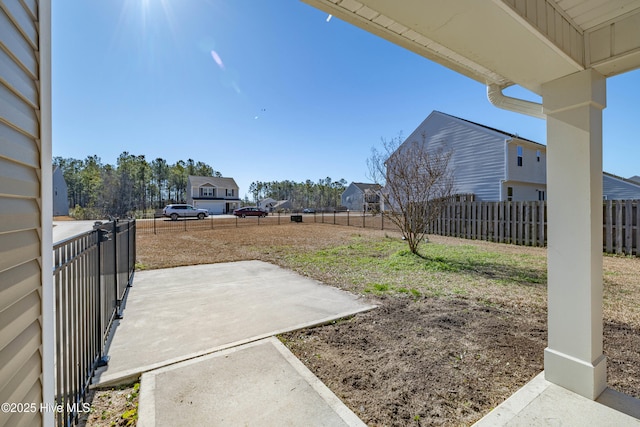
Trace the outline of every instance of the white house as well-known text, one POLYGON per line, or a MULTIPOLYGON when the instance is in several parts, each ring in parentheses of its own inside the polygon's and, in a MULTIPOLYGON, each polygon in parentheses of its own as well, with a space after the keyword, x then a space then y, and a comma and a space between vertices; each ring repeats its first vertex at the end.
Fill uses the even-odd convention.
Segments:
POLYGON ((238 186, 233 178, 216 177, 196 176, 189 175, 187 185, 187 202, 197 208, 206 209, 212 214, 224 214, 233 212, 233 210, 240 207, 239 189, 238 186))
POLYGON ((640 182, 634 179, 635 177, 627 179, 605 172, 603 172, 603 199, 608 200, 640 200, 640 182))
MULTIPOLYGON (((478 201, 525 201, 546 200, 546 190, 547 184, 546 173, 547 161, 546 146, 510 133, 436 111, 433 111, 405 141, 423 141, 434 150, 441 148, 451 151, 450 163, 455 179, 455 193, 460 194, 473 194, 478 201)), ((603 199, 609 200, 632 199, 640 199, 640 183, 603 172, 603 199)))
POLYGON ((341 195, 341 204, 350 210, 360 211, 373 209, 378 210, 380 209, 380 194, 381 186, 378 184, 352 182, 341 195))
POLYGON ((546 147, 539 143, 496 129, 456 117, 434 110, 411 134, 405 141, 424 141, 430 151, 441 149, 452 153, 448 167, 452 168, 455 180, 455 194, 474 194, 477 201, 521 201, 546 200, 546 147))
POLYGON ((274 199, 269 197, 258 201, 257 206, 270 212, 272 211, 273 207, 273 206, 277 204, 277 201, 274 199))

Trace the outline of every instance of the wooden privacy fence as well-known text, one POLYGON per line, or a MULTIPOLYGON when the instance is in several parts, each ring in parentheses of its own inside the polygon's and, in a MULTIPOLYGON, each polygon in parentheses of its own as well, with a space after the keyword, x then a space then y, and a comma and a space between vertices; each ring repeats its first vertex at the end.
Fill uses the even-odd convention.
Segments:
MULTIPOLYGON (((530 202, 454 202, 445 206, 438 219, 431 224, 428 231, 431 234, 531 246, 547 246, 547 203, 542 201, 532 201, 530 202)), ((635 255, 639 254, 638 246, 640 242, 640 200, 608 200, 603 203, 603 251, 609 253, 635 255)))
POLYGON ((508 243, 533 246, 546 246, 546 202, 453 202, 444 207, 438 219, 430 225, 428 233, 469 239, 486 240, 501 243, 508 243))

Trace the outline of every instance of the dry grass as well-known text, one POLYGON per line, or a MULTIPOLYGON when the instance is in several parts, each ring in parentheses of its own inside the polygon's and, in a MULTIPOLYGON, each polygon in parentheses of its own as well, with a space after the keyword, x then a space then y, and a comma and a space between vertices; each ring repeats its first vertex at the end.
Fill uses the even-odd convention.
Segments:
MULTIPOLYGON (((313 277, 326 283, 362 294, 366 284, 354 285, 358 276, 362 277, 362 265, 349 268, 342 263, 331 270, 323 270, 298 255, 351 244, 354 238, 381 241, 390 237, 396 239, 400 237, 397 232, 309 223, 297 224, 285 223, 277 226, 245 226, 238 228, 230 227, 195 231, 152 234, 138 234, 138 267, 145 269, 169 268, 177 266, 257 259, 276 264, 313 277)), ((499 303, 508 303, 516 307, 534 305, 540 308, 546 307, 546 286, 535 283, 524 286, 504 286, 510 283, 500 280, 500 276, 505 274, 504 263, 497 262, 483 271, 479 266, 476 270, 453 274, 449 272, 431 272, 423 277, 432 287, 436 287, 446 294, 462 294, 499 303)), ((603 255, 604 287, 604 315, 607 320, 640 327, 640 266, 640 258, 603 255)), ((473 248, 481 252, 493 254, 493 258, 517 258, 518 268, 546 278, 546 248, 528 247, 430 235, 430 242, 451 247, 473 248)), ((367 282, 379 282, 384 281, 373 271, 367 271, 367 282)), ((417 281, 417 275, 413 272, 408 280, 417 281)), ((403 279, 396 276, 395 281, 403 279)))

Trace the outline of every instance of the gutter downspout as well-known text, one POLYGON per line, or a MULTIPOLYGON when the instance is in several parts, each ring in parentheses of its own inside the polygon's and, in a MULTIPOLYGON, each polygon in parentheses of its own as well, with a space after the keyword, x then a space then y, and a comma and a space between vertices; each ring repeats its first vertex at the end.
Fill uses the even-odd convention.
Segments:
POLYGON ((542 104, 537 103, 521 99, 505 96, 501 91, 508 86, 502 87, 496 84, 489 84, 487 87, 487 96, 491 104, 499 108, 514 112, 531 116, 542 119, 546 119, 546 116, 543 112, 542 104))

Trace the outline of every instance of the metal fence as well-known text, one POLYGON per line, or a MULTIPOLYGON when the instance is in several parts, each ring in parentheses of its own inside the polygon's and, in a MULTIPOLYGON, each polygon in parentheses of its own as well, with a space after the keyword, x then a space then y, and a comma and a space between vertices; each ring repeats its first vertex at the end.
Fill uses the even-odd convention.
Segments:
POLYGON ((200 231, 227 228, 239 228, 260 225, 281 225, 293 222, 291 216, 300 216, 303 223, 322 223, 384 229, 395 229, 394 225, 388 220, 379 215, 374 215, 369 212, 334 211, 330 212, 303 213, 293 212, 279 212, 271 213, 265 217, 251 217, 243 218, 213 215, 201 220, 194 218, 180 218, 176 221, 159 216, 150 215, 137 220, 137 232, 143 234, 155 234, 171 232, 194 231, 200 231))
POLYGON ((56 405, 60 405, 56 422, 58 426, 69 426, 77 423, 79 410, 86 396, 91 379, 97 367, 106 362, 104 351, 113 320, 121 315, 120 310, 128 288, 131 284, 134 272, 136 221, 115 221, 94 226, 93 230, 65 240, 54 245, 54 252, 55 334, 56 349, 55 360, 56 405))
MULTIPOLYGON (((448 204, 441 212, 438 218, 429 225, 428 233, 438 235, 511 244, 543 247, 547 245, 547 202, 542 201, 520 202, 513 201, 491 202, 467 201, 456 201, 448 204)), ((379 213, 343 211, 306 214, 292 213, 273 213, 265 218, 223 218, 212 216, 204 220, 190 219, 175 221, 163 218, 155 218, 138 221, 138 231, 148 233, 153 233, 213 229, 227 227, 242 227, 252 225, 272 225, 290 223, 290 215, 301 215, 304 223, 319 223, 389 230, 399 230, 389 217, 390 213, 379 213)), ((608 200, 603 202, 603 251, 608 253, 640 256, 640 200, 608 200)))

